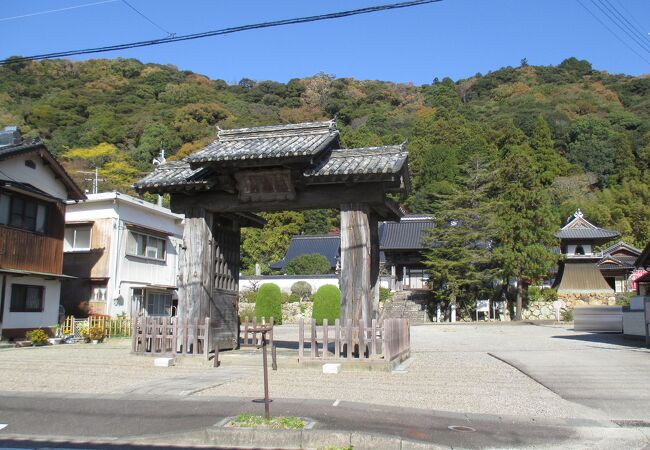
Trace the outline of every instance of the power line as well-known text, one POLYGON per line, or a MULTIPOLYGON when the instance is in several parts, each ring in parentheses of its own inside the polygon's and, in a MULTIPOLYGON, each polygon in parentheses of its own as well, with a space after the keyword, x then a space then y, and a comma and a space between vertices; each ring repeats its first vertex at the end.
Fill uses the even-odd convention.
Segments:
POLYGON ((163 28, 148 17, 129 3, 127 0, 121 0, 125 5, 134 11, 139 15, 156 27, 160 30, 167 34, 168 37, 172 37, 175 36, 175 33, 172 33, 163 28))
POLYGON ((632 39, 632 41, 641 47, 645 51, 650 52, 650 47, 646 47, 647 43, 644 43, 638 39, 634 32, 630 33, 630 31, 624 27, 625 24, 617 17, 613 15, 612 11, 604 4, 602 0, 598 0, 597 4, 595 0, 590 0, 592 4, 593 4, 613 23, 625 34, 632 39), (609 11, 605 11, 598 3, 599 3, 609 11))
MULTIPOLYGON (((639 53, 625 41, 616 33, 604 22, 588 8, 583 4, 581 0, 575 0, 593 17, 605 28, 617 39, 622 43, 630 50, 638 56, 644 61, 650 65, 650 61, 643 56, 643 55, 639 53)), ((4 61, 0 61, 0 65, 4 63, 4 61)))
POLYGON ((637 28, 640 34, 644 35, 647 39, 648 37, 644 30, 643 32, 644 25, 640 24, 636 19, 634 15, 628 10, 620 0, 616 0, 617 4, 623 9, 632 20, 639 28, 637 28))
POLYGON ((246 31, 328 20, 389 10, 399 9, 440 2, 444 0, 416 0, 382 5, 333 13, 310 16, 266 22, 246 25, 179 36, 171 36, 165 38, 99 47, 42 54, 24 57, 16 57, 0 61, 0 65, 5 65, 11 62, 57 58, 83 54, 98 53, 164 44, 169 43, 230 34, 246 31))
POLYGON ((638 40, 644 47, 650 50, 650 42, 644 32, 635 27, 635 25, 630 22, 625 15, 620 12, 609 0, 601 0, 602 5, 611 7, 610 11, 619 17, 618 18, 624 22, 623 24, 638 40))
POLYGON ((15 16, 10 17, 0 18, 0 21, 7 21, 36 16, 76 9, 98 5, 102 4, 111 3, 119 1, 120 0, 104 0, 101 1, 68 7, 37 12, 15 16))

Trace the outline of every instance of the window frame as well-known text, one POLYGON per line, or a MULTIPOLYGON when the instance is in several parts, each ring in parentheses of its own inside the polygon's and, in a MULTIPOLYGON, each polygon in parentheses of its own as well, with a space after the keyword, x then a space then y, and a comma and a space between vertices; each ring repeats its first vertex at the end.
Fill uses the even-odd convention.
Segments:
MULTIPOLYGON (((127 244, 125 250, 125 254, 128 256, 156 261, 166 262, 167 250, 167 239, 162 237, 130 229, 128 229, 127 244), (162 242, 162 257, 154 257, 148 255, 148 250, 150 247, 150 242, 153 238, 154 242, 158 241, 162 242), (136 245, 136 252, 137 252, 138 235, 139 236, 144 238, 143 252, 140 254, 131 251, 129 242, 129 238, 132 237, 136 245)), ((157 252, 159 247, 155 245, 157 252)))
POLYGON ((0 222, 0 226, 35 233, 41 235, 48 235, 48 221, 50 214, 50 204, 31 196, 6 190, 0 190, 0 201, 2 203, 3 197, 8 199, 9 204, 7 214, 6 222, 0 222), (33 228, 25 225, 26 220, 33 220, 33 228), (15 216, 20 218, 20 224, 12 224, 15 216), (17 204, 21 204, 21 210, 19 214, 17 211, 17 204), (26 213, 33 208, 33 217, 26 213), (41 218, 43 220, 39 220, 39 211, 43 211, 41 218), (39 222, 42 223, 42 229, 38 230, 39 222))
POLYGON ((44 301, 45 287, 40 285, 16 284, 12 283, 11 287, 10 310, 11 313, 21 313, 44 312, 44 301), (39 309, 27 308, 28 290, 34 288, 38 289, 39 295, 39 309), (22 307, 17 306, 15 305, 17 288, 22 289, 24 293, 21 299, 22 303, 22 307))
POLYGON ((74 223, 70 224, 66 224, 64 228, 64 253, 85 252, 89 252, 92 247, 93 223, 85 223, 83 224, 79 223, 75 224, 74 223), (80 248, 76 248, 77 236, 77 232, 79 228, 89 228, 88 243, 88 247, 80 248), (71 248, 66 249, 66 234, 69 228, 74 230, 73 244, 71 248))
POLYGON ((144 305, 143 309, 147 317, 171 317, 173 312, 173 303, 174 301, 172 293, 165 291, 153 290, 145 289, 144 301, 144 305), (162 305, 159 304, 158 307, 162 306, 162 314, 157 313, 160 311, 154 311, 154 314, 150 313, 149 308, 151 304, 151 306, 153 311, 156 298, 160 299, 164 301, 162 305), (167 307, 169 310, 168 312, 164 312, 167 307))

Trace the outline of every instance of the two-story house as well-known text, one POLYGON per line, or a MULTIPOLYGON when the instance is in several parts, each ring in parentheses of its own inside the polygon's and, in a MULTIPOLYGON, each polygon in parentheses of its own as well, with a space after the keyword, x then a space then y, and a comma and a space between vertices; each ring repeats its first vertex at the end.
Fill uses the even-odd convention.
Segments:
POLYGON ((0 134, 0 328, 2 336, 9 338, 21 337, 30 329, 51 327, 59 322, 61 280, 67 277, 63 274, 63 245, 66 202, 83 200, 86 196, 40 140, 23 141, 17 128, 8 126, 0 134))
POLYGON ((119 192, 88 194, 88 201, 69 205, 66 214, 64 266, 65 273, 78 278, 64 282, 63 299, 65 308, 78 315, 91 313, 115 316, 122 314, 133 316, 143 312, 148 315, 175 315, 179 249, 182 244, 183 216, 174 214, 168 209, 119 192))

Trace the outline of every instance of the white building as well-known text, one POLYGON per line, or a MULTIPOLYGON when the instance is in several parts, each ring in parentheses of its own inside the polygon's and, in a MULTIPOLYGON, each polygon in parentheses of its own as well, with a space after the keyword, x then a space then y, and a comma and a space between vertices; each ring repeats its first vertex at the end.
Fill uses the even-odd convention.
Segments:
POLYGON ((64 267, 65 273, 79 278, 64 282, 62 296, 63 303, 69 313, 81 312, 87 303, 93 313, 114 316, 122 315, 133 316, 142 311, 149 315, 174 315, 177 299, 176 290, 178 270, 178 254, 182 244, 183 216, 174 214, 168 209, 119 192, 88 194, 88 200, 82 203, 69 205, 66 213, 64 267))

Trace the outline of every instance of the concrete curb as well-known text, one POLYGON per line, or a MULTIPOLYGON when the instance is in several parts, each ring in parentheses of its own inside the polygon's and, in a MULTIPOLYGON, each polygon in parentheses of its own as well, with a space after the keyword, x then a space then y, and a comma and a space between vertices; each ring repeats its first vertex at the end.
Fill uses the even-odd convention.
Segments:
POLYGON ((341 448, 352 448, 362 450, 366 449, 371 450, 379 449, 396 450, 421 450, 428 449, 433 450, 450 449, 451 447, 432 444, 424 442, 414 441, 386 435, 332 430, 277 430, 211 427, 207 431, 208 444, 237 448, 285 448, 306 449, 341 448))

